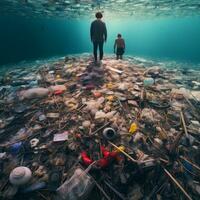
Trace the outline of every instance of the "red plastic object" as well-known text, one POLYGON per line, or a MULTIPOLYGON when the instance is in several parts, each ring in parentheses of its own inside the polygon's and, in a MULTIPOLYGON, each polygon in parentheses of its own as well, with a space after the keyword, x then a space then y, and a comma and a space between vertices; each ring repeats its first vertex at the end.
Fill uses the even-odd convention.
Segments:
POLYGON ((93 162, 88 156, 86 152, 82 152, 81 155, 83 161, 85 165, 89 165, 93 163, 93 162))
POLYGON ((54 95, 59 95, 63 93, 65 91, 61 90, 56 90, 55 92, 54 90, 54 95))
POLYGON ((99 166, 103 168, 108 166, 109 164, 109 160, 107 158, 103 158, 99 160, 98 159, 97 163, 99 166))
MULTIPOLYGON (((103 146, 99 147, 101 148, 101 151, 103 155, 103 158, 99 159, 97 162, 98 165, 103 168, 108 166, 110 161, 112 158, 117 159, 117 157, 118 153, 116 152, 110 152, 103 146)), ((92 161, 94 160, 91 160, 85 151, 81 153, 81 156, 83 161, 85 165, 89 165, 94 162, 92 161)))
POLYGON ((101 146, 101 150, 103 155, 105 156, 103 157, 110 158, 116 158, 117 154, 117 152, 110 152, 107 150, 106 150, 104 146, 101 146))
POLYGON ((117 158, 118 154, 117 152, 110 152, 110 157, 115 158, 117 158))
POLYGON ((110 152, 106 150, 104 146, 99 147, 101 148, 101 151, 104 157, 109 157, 110 152))

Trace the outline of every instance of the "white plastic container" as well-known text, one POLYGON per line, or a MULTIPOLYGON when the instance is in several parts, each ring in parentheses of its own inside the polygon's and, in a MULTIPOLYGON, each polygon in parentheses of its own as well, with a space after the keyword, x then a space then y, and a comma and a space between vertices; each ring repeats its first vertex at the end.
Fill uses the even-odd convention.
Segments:
POLYGON ((26 167, 21 166, 19 167, 18 167, 12 170, 12 172, 10 174, 9 179, 12 185, 16 186, 20 186, 24 185, 29 182, 32 176, 32 173, 30 169, 26 167))

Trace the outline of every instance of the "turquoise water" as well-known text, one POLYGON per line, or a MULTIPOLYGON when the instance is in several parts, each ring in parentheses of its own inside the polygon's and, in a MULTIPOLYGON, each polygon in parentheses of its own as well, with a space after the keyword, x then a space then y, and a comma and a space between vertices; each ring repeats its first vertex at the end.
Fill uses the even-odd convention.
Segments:
MULTIPOLYGON (((62 56, 68 54, 88 52, 92 52, 92 45, 90 41, 89 33, 90 23, 95 18, 91 17, 87 19, 47 18, 28 18, 17 16, 0 16, 0 27, 2 27, 0 34, 0 64, 14 63, 26 60, 33 60, 47 58, 54 56, 62 56)), ((126 42, 126 54, 143 57, 162 60, 170 60, 183 62, 200 63, 200 42, 199 38, 200 32, 200 17, 196 16, 190 17, 172 17, 168 16, 166 17, 137 19, 132 17, 124 17, 120 19, 120 16, 113 18, 104 18, 108 31, 108 40, 104 47, 106 53, 113 53, 113 46, 117 33, 121 33, 126 42)))
MULTIPOLYGON (((142 196, 146 199, 156 198, 161 199, 183 199, 182 193, 170 180, 159 178, 164 176, 160 167, 166 167, 193 199, 198 199, 199 193, 199 178, 195 168, 191 166, 191 162, 198 166, 200 145, 198 133, 200 129, 199 120, 200 84, 200 0, 0 0, 0 145, 0 200, 7 199, 3 197, 11 196, 16 200, 25 199, 29 200, 52 199, 51 187, 51 183, 56 185, 56 178, 62 170, 62 182, 58 181, 60 186, 71 174, 70 170, 74 162, 79 162, 78 156, 83 150, 88 149, 88 155, 92 154, 97 158, 103 151, 99 154, 99 144, 104 145, 105 135, 100 133, 108 125, 115 129, 119 136, 115 144, 121 144, 125 147, 125 151, 135 158, 140 156, 138 164, 130 165, 121 156, 120 163, 111 162, 109 167, 99 173, 97 169, 91 172, 95 179, 103 188, 113 200, 118 199, 104 183, 104 179, 109 179, 114 187, 125 195, 132 196, 131 199, 137 199, 142 196), (108 39, 104 46, 105 56, 103 61, 95 64, 92 60, 92 44, 90 40, 90 25, 94 18, 96 11, 102 11, 108 32, 108 39), (30 184, 47 182, 46 189, 24 194, 22 189, 30 186, 25 185, 14 198, 15 189, 9 191, 11 185, 8 180, 9 173, 17 165, 31 167, 34 177, 30 184), (126 44, 124 61, 117 60, 113 52, 114 42, 118 33, 122 34, 126 44), (60 136, 69 133, 69 140, 57 145, 53 143, 56 132, 60 136), (138 126, 131 137, 128 136, 129 124, 138 126), (178 145, 178 151, 172 154, 175 142, 180 135, 182 137, 178 145), (31 144, 33 139, 39 139, 35 149, 31 144), (179 154, 190 160, 182 163, 179 154), (112 122, 100 128, 107 121, 112 122), (57 176, 51 176, 55 169, 57 176), (89 136, 96 139, 90 142, 89 136), (149 158, 147 163, 141 161, 149 158), (99 133, 97 138, 93 133, 99 133), (23 143, 14 143, 22 140, 23 143), (22 149, 17 149, 18 144, 22 149), (150 160, 155 157, 155 162, 150 160), (164 163, 169 160, 169 164, 164 163)), ((94 189, 89 199, 103 200, 102 194, 94 189)), ((104 162, 109 162, 107 155, 104 162)))

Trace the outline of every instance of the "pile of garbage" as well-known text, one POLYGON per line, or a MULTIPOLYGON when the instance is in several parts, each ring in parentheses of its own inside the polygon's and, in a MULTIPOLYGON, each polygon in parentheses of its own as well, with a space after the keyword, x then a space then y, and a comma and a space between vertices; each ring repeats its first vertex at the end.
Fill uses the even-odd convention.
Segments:
POLYGON ((144 199, 199 199, 200 190, 200 72, 196 70, 176 69, 169 69, 159 66, 146 67, 140 64, 135 64, 133 58, 119 61, 107 56, 102 63, 96 66, 90 56, 70 56, 53 63, 48 63, 38 68, 14 69, 8 72, 1 78, 0 93, 0 199, 34 199, 57 200, 100 199, 114 200, 123 199, 129 200, 144 199))

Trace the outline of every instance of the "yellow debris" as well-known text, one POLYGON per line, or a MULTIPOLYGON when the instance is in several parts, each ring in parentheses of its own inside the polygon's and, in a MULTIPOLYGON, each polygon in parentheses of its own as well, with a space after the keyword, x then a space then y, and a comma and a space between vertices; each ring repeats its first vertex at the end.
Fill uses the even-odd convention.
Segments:
POLYGON ((109 83, 106 85, 108 89, 113 89, 113 84, 111 83, 109 83))
POLYGON ((138 127, 136 123, 132 123, 129 130, 129 133, 133 134, 137 131, 138 127))
POLYGON ((122 146, 117 147, 119 148, 115 150, 115 152, 119 152, 118 153, 122 151, 125 151, 125 147, 121 145, 122 146))
POLYGON ((109 101, 114 101, 115 97, 113 96, 108 96, 105 98, 109 101))

